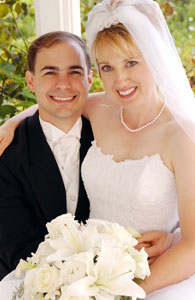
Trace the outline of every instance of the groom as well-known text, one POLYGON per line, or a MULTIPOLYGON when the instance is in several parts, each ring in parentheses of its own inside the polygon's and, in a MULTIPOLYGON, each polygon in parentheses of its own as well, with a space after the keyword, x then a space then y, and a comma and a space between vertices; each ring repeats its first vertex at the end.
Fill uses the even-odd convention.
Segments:
POLYGON ((12 143, 0 158, 0 279, 15 268, 21 258, 25 258, 35 251, 47 232, 45 224, 59 215, 70 211, 80 221, 85 221, 89 215, 89 203, 80 174, 80 166, 93 138, 89 121, 82 117, 82 109, 87 97, 92 81, 92 75, 90 69, 90 59, 84 42, 78 37, 72 34, 64 32, 53 32, 42 36, 35 40, 29 49, 28 58, 29 71, 26 72, 26 82, 31 91, 35 92, 39 109, 34 115, 23 122, 18 129, 12 143))

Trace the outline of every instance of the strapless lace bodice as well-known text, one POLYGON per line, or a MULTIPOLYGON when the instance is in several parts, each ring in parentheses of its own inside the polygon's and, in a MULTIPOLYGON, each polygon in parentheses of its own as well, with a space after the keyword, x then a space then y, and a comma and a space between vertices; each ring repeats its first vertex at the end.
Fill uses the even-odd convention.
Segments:
POLYGON ((177 195, 174 175, 164 164, 159 154, 144 157, 138 160, 127 160, 119 162, 114 161, 112 155, 106 155, 102 153, 100 148, 98 148, 94 140, 92 146, 89 150, 82 164, 82 176, 84 183, 90 202, 90 217, 103 219, 120 223, 122 225, 128 227, 132 227, 141 232, 153 230, 172 231, 178 222, 177 203, 177 195))

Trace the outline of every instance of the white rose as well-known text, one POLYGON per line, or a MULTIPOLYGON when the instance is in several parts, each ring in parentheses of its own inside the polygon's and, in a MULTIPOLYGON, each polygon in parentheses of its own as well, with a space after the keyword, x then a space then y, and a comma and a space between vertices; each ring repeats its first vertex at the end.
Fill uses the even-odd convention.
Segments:
POLYGON ((67 292, 67 286, 62 286, 61 291, 61 298, 60 296, 59 300, 89 300, 92 298, 89 296, 78 296, 80 297, 70 296, 67 292))
POLYGON ((131 235, 131 233, 122 226, 116 223, 113 223, 108 221, 96 219, 89 219, 87 222, 87 227, 92 227, 94 232, 95 230, 97 233, 97 234, 101 235, 101 240, 111 239, 112 240, 116 240, 114 241, 118 243, 124 248, 128 247, 132 247, 134 246, 138 243, 136 239, 131 235))
POLYGON ((57 289, 59 282, 59 270, 54 266, 50 266, 47 264, 43 264, 45 265, 41 265, 35 269, 34 278, 32 282, 33 288, 39 293, 46 293, 54 291, 57 289))
POLYGON ((60 271, 61 284, 62 283, 68 285, 76 281, 85 277, 86 271, 86 264, 82 262, 73 260, 67 260, 63 265, 60 271))

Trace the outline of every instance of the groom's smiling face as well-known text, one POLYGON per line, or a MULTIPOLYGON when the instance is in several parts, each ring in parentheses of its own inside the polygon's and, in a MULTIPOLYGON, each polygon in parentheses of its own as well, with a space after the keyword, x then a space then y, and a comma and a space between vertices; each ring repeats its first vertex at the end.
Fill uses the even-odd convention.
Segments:
POLYGON ((91 73, 88 73, 85 56, 80 46, 74 41, 68 40, 66 41, 57 43, 48 48, 43 48, 39 50, 36 56, 34 72, 27 71, 26 76, 26 80, 29 88, 35 93, 39 107, 40 118, 53 124, 59 127, 62 122, 75 122, 82 113, 83 106, 87 98, 88 92, 91 85, 92 79, 91 73))

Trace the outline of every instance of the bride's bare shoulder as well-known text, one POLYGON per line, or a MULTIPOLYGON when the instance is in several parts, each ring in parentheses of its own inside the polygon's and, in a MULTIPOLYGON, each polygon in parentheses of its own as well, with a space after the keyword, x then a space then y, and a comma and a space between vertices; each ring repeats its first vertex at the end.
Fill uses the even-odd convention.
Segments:
MULTIPOLYGON (((190 157, 190 156, 195 157, 195 144, 190 137, 179 124, 175 121, 171 122, 170 121, 170 125, 167 128, 166 132, 167 134, 167 141, 166 146, 170 145, 170 148, 168 147, 171 151, 173 158, 178 157, 179 162, 180 161, 185 158, 190 157)), ((192 133, 194 129, 195 130, 194 124, 187 120, 185 121, 184 119, 183 124, 184 128, 192 129, 191 130, 192 133)))
POLYGON ((99 93, 95 93, 89 94, 86 102, 84 106, 83 113, 86 118, 90 119, 90 115, 91 115, 96 111, 97 113, 98 108, 103 101, 104 101, 105 93, 103 92, 99 93))

